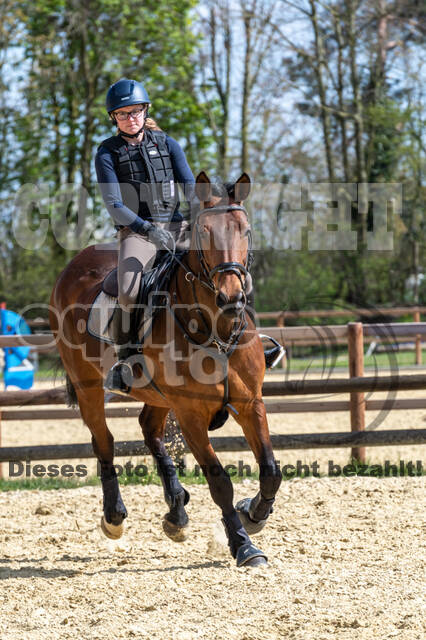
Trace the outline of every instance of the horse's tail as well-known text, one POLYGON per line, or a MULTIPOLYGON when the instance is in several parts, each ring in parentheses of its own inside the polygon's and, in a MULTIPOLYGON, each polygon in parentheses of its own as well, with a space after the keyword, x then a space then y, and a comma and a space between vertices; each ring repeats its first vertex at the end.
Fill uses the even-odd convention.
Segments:
POLYGON ((77 396, 74 385, 73 384, 68 374, 66 374, 66 397, 68 406, 72 408, 76 408, 78 405, 78 401, 77 396))

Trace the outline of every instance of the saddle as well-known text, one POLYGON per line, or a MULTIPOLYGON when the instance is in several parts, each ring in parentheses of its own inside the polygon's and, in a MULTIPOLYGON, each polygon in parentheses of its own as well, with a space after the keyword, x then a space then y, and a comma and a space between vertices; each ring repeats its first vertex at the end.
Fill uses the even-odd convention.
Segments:
MULTIPOLYGON (((135 337, 135 343, 142 344, 152 328, 152 323, 159 310, 169 304, 168 293, 171 278, 179 264, 168 251, 158 251, 153 268, 142 275, 140 287, 135 309, 132 313, 131 335, 135 337)), ((87 328, 89 333, 100 340, 112 344, 113 340, 109 334, 109 328, 113 319, 114 312, 117 307, 118 287, 118 271, 117 267, 109 272, 103 281, 101 290, 92 305, 89 315, 87 328)), ((184 251, 176 254, 177 259, 181 259, 186 252, 184 251)))
POLYGON ((102 291, 108 295, 114 298, 118 298, 118 269, 116 266, 105 278, 102 284, 102 291))

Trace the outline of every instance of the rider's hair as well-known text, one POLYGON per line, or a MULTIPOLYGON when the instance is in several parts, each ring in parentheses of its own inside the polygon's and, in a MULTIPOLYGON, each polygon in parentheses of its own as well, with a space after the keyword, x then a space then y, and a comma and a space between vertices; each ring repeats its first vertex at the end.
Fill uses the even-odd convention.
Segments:
POLYGON ((159 131, 161 131, 161 129, 156 122, 152 117, 147 117, 145 123, 145 127, 148 129, 159 131))

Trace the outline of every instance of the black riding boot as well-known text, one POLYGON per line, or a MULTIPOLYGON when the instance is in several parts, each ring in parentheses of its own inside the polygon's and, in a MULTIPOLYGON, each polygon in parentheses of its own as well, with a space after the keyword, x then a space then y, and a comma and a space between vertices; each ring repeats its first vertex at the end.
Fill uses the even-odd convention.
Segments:
POLYGON ((121 395, 128 395, 132 389, 133 381, 133 376, 132 365, 126 360, 135 352, 131 346, 130 325, 130 313, 123 310, 119 304, 117 303, 112 322, 110 327, 109 334, 116 347, 116 355, 118 360, 112 367, 108 373, 104 385, 105 389, 121 395))
MULTIPOLYGON (((277 365, 284 355, 285 351, 284 347, 281 345, 274 339, 269 336, 259 333, 260 337, 267 338, 274 343, 274 347, 268 349, 264 349, 264 353, 266 368, 272 368, 277 365)), ((256 327, 254 303, 254 289, 252 288, 250 292, 247 296, 247 303, 246 310, 249 316, 252 320, 256 327)))

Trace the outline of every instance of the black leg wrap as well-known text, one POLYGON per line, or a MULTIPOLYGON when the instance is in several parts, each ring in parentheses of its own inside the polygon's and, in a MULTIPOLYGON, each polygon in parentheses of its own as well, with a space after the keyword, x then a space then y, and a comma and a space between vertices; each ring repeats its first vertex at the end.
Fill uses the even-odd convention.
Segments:
POLYGON ((165 516, 168 521, 174 524, 178 527, 185 527, 188 523, 189 519, 184 507, 189 499, 189 493, 183 488, 180 493, 173 496, 173 504, 170 508, 169 513, 165 516))
POLYGON ((115 525, 119 525, 127 516, 127 511, 120 495, 118 480, 114 466, 109 463, 101 463, 101 481, 103 492, 103 506, 104 516, 107 523, 115 525))
POLYGON ((238 549, 244 545, 251 544, 250 538, 244 528, 236 511, 231 514, 223 517, 222 520, 228 540, 228 544, 233 557, 236 558, 238 549))
POLYGON ((276 498, 269 499, 265 499, 259 490, 257 495, 250 501, 249 514, 250 519, 256 522, 267 519, 269 515, 273 512, 273 504, 276 498))
POLYGON ((260 490, 253 499, 247 498, 239 501, 236 505, 236 509, 240 516, 246 530, 250 535, 254 535, 262 530, 266 524, 268 517, 273 511, 273 504, 275 500, 275 496, 282 480, 280 469, 274 460, 268 463, 264 463, 260 465, 260 490))
MULTIPOLYGON (((182 486, 177 476, 175 466, 170 456, 166 455, 156 455, 155 459, 157 463, 157 470, 162 482, 164 493, 164 497, 167 504, 171 510, 177 505, 177 497, 183 493, 183 502, 182 507, 188 503, 190 495, 182 486)), ((181 497, 178 503, 182 502, 181 497)))
POLYGON ((267 500, 274 498, 279 488, 282 481, 282 477, 280 469, 275 460, 267 463, 262 463, 259 465, 260 469, 260 473, 259 477, 260 481, 260 491, 263 497, 267 500))

